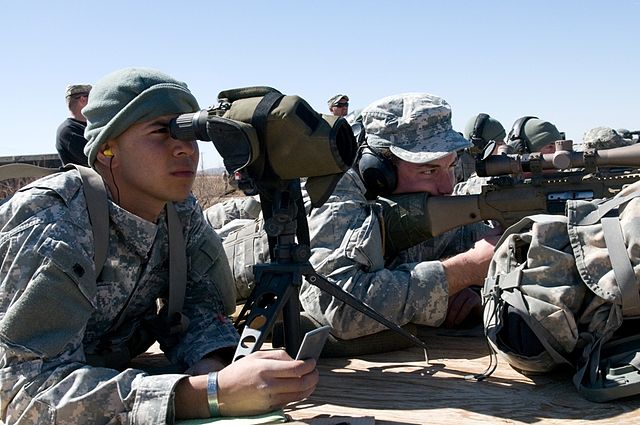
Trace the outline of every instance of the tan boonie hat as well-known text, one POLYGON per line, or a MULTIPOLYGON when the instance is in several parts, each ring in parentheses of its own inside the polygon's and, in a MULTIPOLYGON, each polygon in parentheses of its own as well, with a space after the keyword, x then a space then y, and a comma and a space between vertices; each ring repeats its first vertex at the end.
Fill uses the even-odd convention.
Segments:
POLYGON ((442 98, 426 93, 406 93, 386 97, 372 103, 361 112, 362 121, 366 134, 368 145, 373 148, 388 148, 393 155, 405 161, 418 164, 427 163, 441 158, 455 151, 471 146, 471 142, 467 140, 459 133, 452 129, 451 118, 451 109, 448 103, 442 98))
POLYGON ((327 101, 329 107, 335 106, 342 98, 344 98, 348 101, 349 101, 349 97, 345 94, 337 94, 329 99, 328 102, 327 101))
POLYGON ((80 94, 87 94, 91 91, 92 87, 91 85, 87 84, 78 84, 74 85, 70 85, 66 87, 65 97, 69 97, 80 94))

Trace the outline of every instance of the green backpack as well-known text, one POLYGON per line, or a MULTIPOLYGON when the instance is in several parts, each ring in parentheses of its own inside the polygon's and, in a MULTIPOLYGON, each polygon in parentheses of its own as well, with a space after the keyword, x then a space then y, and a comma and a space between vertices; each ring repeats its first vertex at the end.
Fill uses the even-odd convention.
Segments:
MULTIPOLYGON (((545 373, 560 367, 569 367, 575 372, 573 381, 580 394, 592 401, 607 401, 640 393, 640 333, 637 326, 640 313, 639 279, 640 271, 640 183, 633 183, 609 199, 589 201, 568 200, 565 215, 536 215, 525 218, 508 229, 497 244, 483 290, 485 331, 490 347, 521 373, 545 373)), ((492 373, 492 364, 486 374, 492 373)))

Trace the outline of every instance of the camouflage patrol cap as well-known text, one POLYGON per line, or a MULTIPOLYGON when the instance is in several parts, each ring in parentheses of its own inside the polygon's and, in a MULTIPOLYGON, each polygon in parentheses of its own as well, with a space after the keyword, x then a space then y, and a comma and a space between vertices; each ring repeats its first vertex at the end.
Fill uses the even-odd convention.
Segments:
POLYGON ((536 118, 532 118, 527 120, 523 128, 524 138, 528 141, 531 152, 539 152, 543 147, 563 138, 556 126, 550 122, 536 118))
POLYGON ((585 132, 583 138, 583 144, 584 148, 603 149, 607 149, 629 145, 629 143, 614 129, 607 127, 595 127, 585 132))
POLYGON ((406 93, 386 97, 372 103, 361 112, 362 121, 367 137, 367 144, 373 148, 388 148, 393 155, 405 161, 413 163, 426 163, 436 160, 461 149, 471 146, 471 143, 460 134, 452 129, 451 120, 451 109, 449 105, 444 99, 428 93, 406 93))
MULTIPOLYGON (((503 141, 506 136, 506 131, 502 124, 497 120, 489 116, 488 116, 480 129, 480 134, 476 134, 476 136, 484 140, 484 142, 495 141, 503 141)), ((471 140, 475 129, 477 119, 480 114, 476 114, 468 120, 465 126, 464 135, 466 139, 471 140)))
POLYGON ((67 86, 65 93, 65 97, 68 98, 72 96, 81 94, 84 95, 88 95, 92 88, 92 86, 88 84, 74 84, 76 85, 71 85, 67 86))
POLYGON ((327 101, 329 107, 335 106, 342 98, 344 98, 348 101, 349 101, 349 97, 345 94, 337 94, 329 99, 328 102, 327 101))

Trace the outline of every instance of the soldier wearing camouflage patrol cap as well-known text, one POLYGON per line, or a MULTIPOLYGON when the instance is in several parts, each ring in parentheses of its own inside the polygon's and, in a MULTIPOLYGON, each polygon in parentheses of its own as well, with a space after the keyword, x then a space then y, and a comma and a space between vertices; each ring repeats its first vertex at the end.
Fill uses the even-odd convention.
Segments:
MULTIPOLYGON (((383 315, 401 325, 410 323, 431 326, 460 324, 472 311, 479 313, 481 303, 478 293, 466 288, 482 284, 493 250, 493 241, 479 240, 488 229, 482 224, 460 228, 415 246, 390 259, 384 255, 381 209, 376 195, 407 193, 421 191, 437 196, 450 195, 455 182, 453 169, 457 151, 471 144, 451 127, 451 108, 444 99, 427 93, 404 93, 383 98, 367 106, 360 114, 366 135, 366 145, 357 164, 347 172, 325 204, 312 210, 308 218, 311 238, 311 263, 317 271, 383 315)), ((344 340, 375 334, 385 329, 382 325, 336 300, 316 287, 304 281, 300 293, 301 303, 307 315, 321 324, 332 325, 332 335, 344 340)))
POLYGON ((89 216, 90 202, 78 169, 47 176, 24 188, 0 207, 0 294, 0 369, 3 391, 0 400, 0 421, 8 425, 46 423, 84 424, 113 423, 164 425, 180 419, 263 414, 310 395, 319 380, 314 361, 294 361, 282 350, 255 352, 230 364, 239 336, 228 316, 236 309, 230 270, 219 238, 207 224, 191 190, 196 174, 199 155, 197 141, 173 139, 168 126, 180 114, 201 110, 186 84, 158 71, 145 68, 126 68, 109 74, 95 84, 84 112, 87 118, 85 151, 98 183, 105 182, 104 202, 97 205, 101 214, 89 216), (129 360, 148 349, 156 339, 175 373, 153 374, 129 366, 129 360), (173 251, 182 256, 182 288, 175 286, 173 251), (102 218, 105 224, 93 235, 93 218, 102 218), (182 307, 174 314, 167 311, 177 298, 182 307), (101 246, 104 250, 103 262, 97 263, 101 246), (105 242, 97 243, 103 229, 105 242))
POLYGON ((329 111, 335 116, 343 117, 348 115, 349 109, 349 97, 345 94, 338 94, 333 96, 329 99, 327 103, 329 108, 329 111))
POLYGON ((618 147, 627 146, 633 144, 627 139, 626 139, 614 129, 607 127, 595 127, 585 132, 583 138, 583 147, 586 149, 590 148, 597 149, 609 149, 618 147))
POLYGON ((86 119, 82 113, 82 108, 87 105, 89 93, 93 87, 88 84, 76 84, 67 86, 65 93, 66 104, 71 116, 61 123, 57 130, 56 137, 56 149, 63 165, 69 163, 87 166, 88 164, 87 157, 82 153, 87 141, 84 137, 84 131, 86 127, 86 119))

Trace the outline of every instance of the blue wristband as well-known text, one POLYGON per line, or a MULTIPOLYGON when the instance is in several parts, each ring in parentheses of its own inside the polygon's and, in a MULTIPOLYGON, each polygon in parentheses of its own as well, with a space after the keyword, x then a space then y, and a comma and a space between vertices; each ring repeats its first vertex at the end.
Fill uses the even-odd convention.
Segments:
POLYGON ((208 374, 207 385, 207 397, 210 417, 219 417, 220 415, 219 407, 218 402, 218 387, 217 378, 218 372, 212 372, 208 374))

